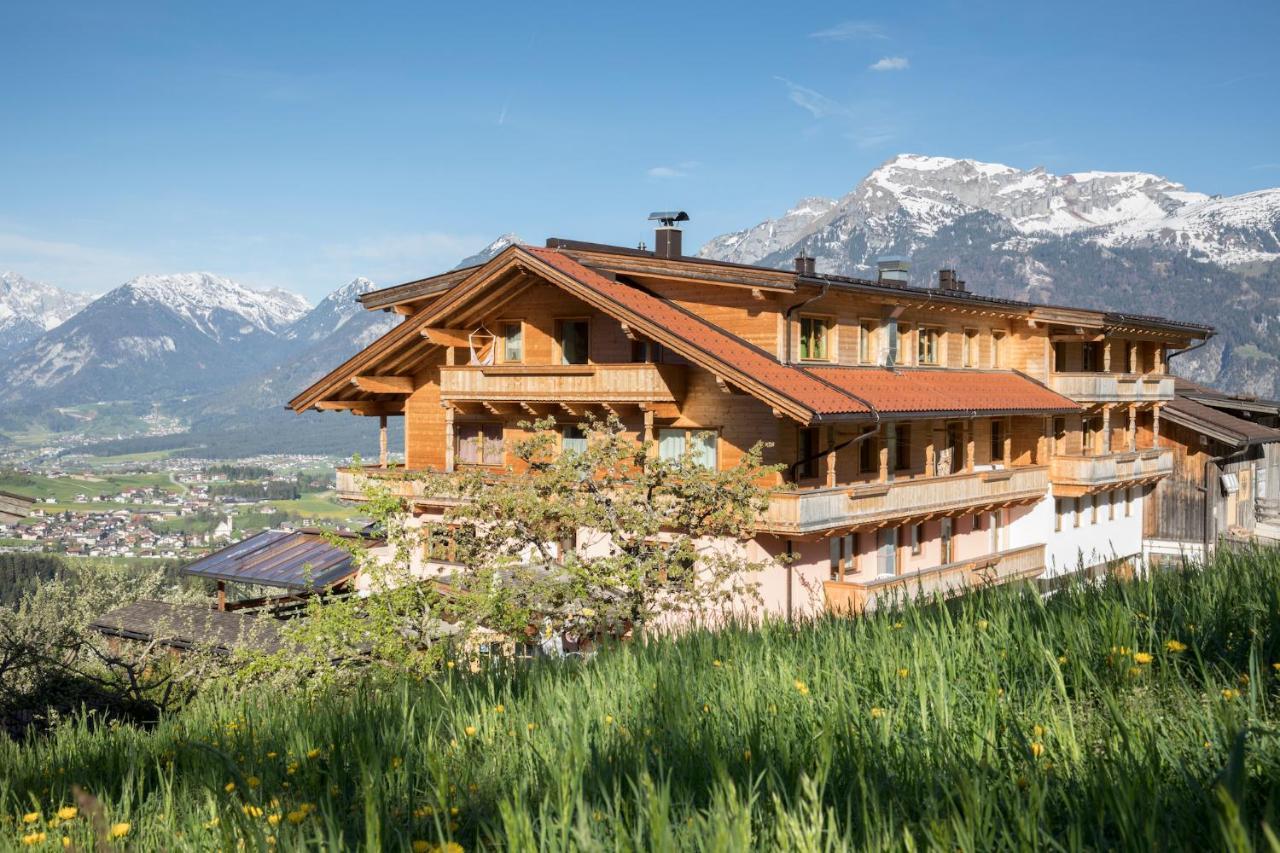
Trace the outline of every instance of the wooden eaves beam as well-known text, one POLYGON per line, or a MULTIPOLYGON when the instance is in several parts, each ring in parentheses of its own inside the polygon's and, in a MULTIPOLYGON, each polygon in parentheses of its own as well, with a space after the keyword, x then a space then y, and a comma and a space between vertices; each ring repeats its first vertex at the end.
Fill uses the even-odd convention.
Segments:
POLYGON ((413 377, 405 375, 357 375, 352 377, 351 383, 363 391, 371 393, 409 394, 415 390, 413 377))
POLYGON ((442 346, 465 347, 470 345, 470 338, 471 332, 465 329, 438 327, 429 327, 422 329, 421 334, 431 342, 442 346))

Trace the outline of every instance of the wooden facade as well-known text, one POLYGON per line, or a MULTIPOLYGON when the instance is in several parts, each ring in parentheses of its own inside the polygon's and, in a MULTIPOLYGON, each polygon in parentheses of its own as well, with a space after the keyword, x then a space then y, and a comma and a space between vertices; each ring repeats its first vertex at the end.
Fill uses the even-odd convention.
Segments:
MULTIPOLYGON (((511 248, 481 267, 368 295, 369 304, 403 314, 403 323, 291 401, 297 411, 318 408, 405 419, 404 469, 340 469, 338 493, 357 500, 366 477, 380 477, 409 502, 440 508, 412 472, 481 466, 499 474, 514 464, 505 449, 523 435, 522 422, 554 415, 567 443, 585 415, 616 416, 637 440, 682 442, 705 432, 708 464, 731 468, 755 442, 767 442, 765 462, 783 467, 769 484, 778 489, 759 525, 762 549, 806 551, 819 564, 833 538, 852 536, 851 561, 875 542, 880 562, 945 589, 984 566, 997 568, 992 578, 1021 577, 1045 569, 1046 549, 977 534, 979 520, 1032 542, 1054 496, 1079 497, 1146 489, 1174 473, 1180 463, 1162 429, 1161 409, 1175 398, 1167 354, 1205 338, 1211 330, 1191 324, 994 299, 968 294, 677 258, 655 258, 651 253, 551 240, 547 249, 511 248), (921 546, 920 536, 951 535, 961 518, 973 518, 972 554, 921 546)), ((871 563, 856 570, 828 593, 833 607, 864 605, 887 581, 871 563)))

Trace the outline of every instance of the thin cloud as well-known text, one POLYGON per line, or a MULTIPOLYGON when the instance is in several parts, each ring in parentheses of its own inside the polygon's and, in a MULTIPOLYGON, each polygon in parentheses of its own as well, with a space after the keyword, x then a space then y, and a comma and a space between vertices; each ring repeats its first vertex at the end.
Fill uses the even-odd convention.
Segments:
POLYGON ((811 38, 828 41, 849 41, 871 39, 886 40, 888 37, 880 24, 867 21, 844 21, 829 28, 810 33, 811 38))
POLYGON ((815 90, 802 86, 782 77, 777 78, 787 86, 789 99, 795 104, 820 119, 830 116, 841 116, 849 114, 847 107, 815 90))
POLYGON ((909 60, 904 57, 884 57, 869 66, 869 70, 877 72, 897 71, 906 70, 909 66, 909 60))
POLYGON ((646 175, 651 178, 666 179, 686 177, 697 167, 698 163, 694 161, 686 161, 675 165, 663 165, 655 166, 647 170, 646 175))

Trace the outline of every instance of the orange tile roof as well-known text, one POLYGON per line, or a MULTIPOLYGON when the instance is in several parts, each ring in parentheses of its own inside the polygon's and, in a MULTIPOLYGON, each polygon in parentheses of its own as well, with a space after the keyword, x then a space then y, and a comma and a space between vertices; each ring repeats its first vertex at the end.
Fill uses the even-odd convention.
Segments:
POLYGON ((819 378, 870 403, 883 414, 903 414, 931 412, 960 414, 974 412, 986 414, 1079 411, 1079 405, 1020 373, 1008 371, 903 368, 892 370, 876 367, 811 367, 807 371, 819 378))
POLYGON ((520 247, 582 284, 589 287, 616 304, 643 317, 715 359, 766 386, 774 393, 791 400, 816 414, 869 414, 870 410, 865 404, 798 367, 780 363, 774 356, 703 320, 682 308, 638 288, 608 278, 554 249, 520 247))

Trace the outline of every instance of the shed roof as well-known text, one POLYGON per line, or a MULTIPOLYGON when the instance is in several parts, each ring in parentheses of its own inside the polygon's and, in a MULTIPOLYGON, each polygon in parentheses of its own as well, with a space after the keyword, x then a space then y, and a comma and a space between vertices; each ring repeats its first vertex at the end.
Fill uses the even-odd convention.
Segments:
POLYGON ((1161 408, 1161 417, 1235 447, 1242 447, 1280 441, 1280 431, 1230 414, 1187 397, 1179 396, 1161 408))
MULTIPOLYGON (((181 573, 210 579, 300 590, 329 588, 351 577, 356 571, 352 553, 331 543, 317 530, 267 530, 215 552, 184 568, 181 573)), ((367 543, 372 540, 352 536, 347 538, 367 543)))
POLYGON ((212 610, 207 605, 173 603, 144 599, 113 610, 101 616, 90 624, 90 628, 106 635, 147 642, 157 640, 165 645, 181 649, 207 647, 221 653, 228 653, 241 646, 250 646, 272 653, 280 648, 281 640, 276 620, 246 613, 212 610))

